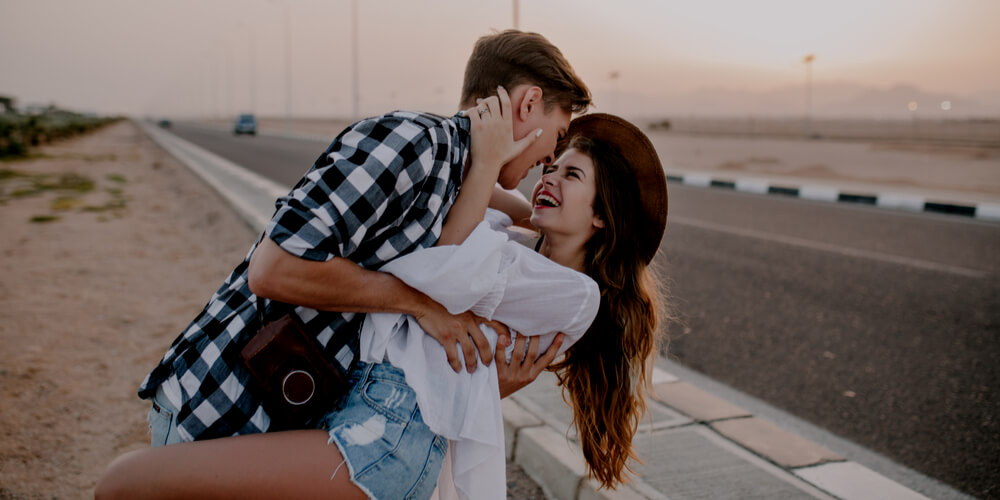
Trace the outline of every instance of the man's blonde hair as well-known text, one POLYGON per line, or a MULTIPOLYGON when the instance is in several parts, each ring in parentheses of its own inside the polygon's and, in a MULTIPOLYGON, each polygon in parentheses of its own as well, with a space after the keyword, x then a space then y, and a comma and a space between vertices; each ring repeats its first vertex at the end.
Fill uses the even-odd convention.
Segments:
POLYGON ((547 112, 555 104, 570 113, 583 113, 592 103, 592 98, 589 90, 573 69, 557 47, 540 34, 510 29, 484 36, 477 40, 465 69, 461 105, 470 105, 475 98, 495 95, 498 86, 503 86, 509 90, 521 84, 531 84, 541 88, 547 112))

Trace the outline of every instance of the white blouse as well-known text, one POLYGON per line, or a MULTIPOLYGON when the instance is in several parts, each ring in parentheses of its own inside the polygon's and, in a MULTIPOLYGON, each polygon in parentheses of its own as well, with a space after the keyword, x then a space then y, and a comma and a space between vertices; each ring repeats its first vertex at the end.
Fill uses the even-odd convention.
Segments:
MULTIPOLYGON (((559 332, 566 334, 560 354, 584 334, 596 316, 599 305, 598 285, 588 276, 554 262, 526 247, 510 240, 504 229, 511 224, 511 219, 501 212, 489 209, 485 219, 462 244, 423 249, 397 258, 379 270, 393 275, 437 301, 454 314, 471 310, 477 315, 506 324, 513 334, 540 335, 540 353, 545 351, 559 332)), ((444 348, 432 337, 426 334, 412 316, 386 313, 373 313, 366 316, 360 338, 360 360, 367 362, 389 362, 403 371, 409 386, 414 390, 423 419, 434 433, 449 439, 455 489, 462 498, 506 498, 503 424, 496 367, 480 365, 474 373, 454 372, 449 365, 444 348)), ((491 346, 495 348, 497 333, 483 324, 483 330, 491 346)), ((513 349, 512 341, 506 351, 509 360, 513 349)))

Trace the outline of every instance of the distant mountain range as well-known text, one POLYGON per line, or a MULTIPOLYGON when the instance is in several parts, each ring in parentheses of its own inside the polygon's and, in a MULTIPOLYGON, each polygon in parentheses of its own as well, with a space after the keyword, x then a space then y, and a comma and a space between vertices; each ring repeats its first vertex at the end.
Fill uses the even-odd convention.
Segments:
MULTIPOLYGON (((1000 118, 1000 91, 969 94, 956 94, 924 91, 912 85, 903 84, 882 88, 850 83, 825 83, 812 86, 812 116, 825 117, 894 119, 921 118, 1000 118), (916 109, 911 111, 911 103, 915 103, 916 109)), ((642 95, 631 93, 601 92, 597 94, 598 111, 615 112, 626 116, 647 118, 677 116, 731 117, 748 116, 772 117, 791 116, 803 116, 806 111, 806 93, 804 85, 783 87, 764 91, 748 91, 724 88, 705 88, 673 95, 642 95)))

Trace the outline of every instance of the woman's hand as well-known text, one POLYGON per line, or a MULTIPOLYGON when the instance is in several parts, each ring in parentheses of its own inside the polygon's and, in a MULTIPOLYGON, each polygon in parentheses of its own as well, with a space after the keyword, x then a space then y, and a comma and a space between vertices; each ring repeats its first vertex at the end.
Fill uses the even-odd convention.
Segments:
POLYGON ((477 99, 477 105, 464 111, 465 115, 471 119, 471 147, 472 169, 486 169, 498 173, 501 167, 522 153, 541 133, 541 128, 519 140, 515 141, 513 135, 513 112, 509 95, 503 87, 498 87, 498 95, 482 99, 477 99))
POLYGON ((478 106, 462 111, 471 120, 471 163, 461 185, 458 196, 448 213, 438 241, 437 245, 460 245, 483 219, 493 190, 503 166, 523 152, 541 133, 540 129, 517 142, 513 138, 512 113, 510 100, 506 91, 500 86, 497 96, 478 100, 478 106))
POLYGON ((531 336, 527 343, 525 335, 518 335, 514 343, 514 349, 510 362, 506 361, 504 350, 498 342, 495 354, 501 399, 506 397, 534 381, 537 377, 555 358, 560 348, 565 334, 559 333, 545 353, 538 357, 539 341, 539 336, 531 336))

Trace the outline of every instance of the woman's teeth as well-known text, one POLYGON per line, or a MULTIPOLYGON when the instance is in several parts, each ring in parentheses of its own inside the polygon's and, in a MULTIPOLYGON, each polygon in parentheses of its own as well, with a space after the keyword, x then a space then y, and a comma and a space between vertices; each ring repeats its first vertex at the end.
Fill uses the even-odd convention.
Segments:
POLYGON ((551 207, 557 207, 560 205, 558 201, 552 197, 548 195, 544 194, 539 194, 536 198, 536 204, 551 207))

